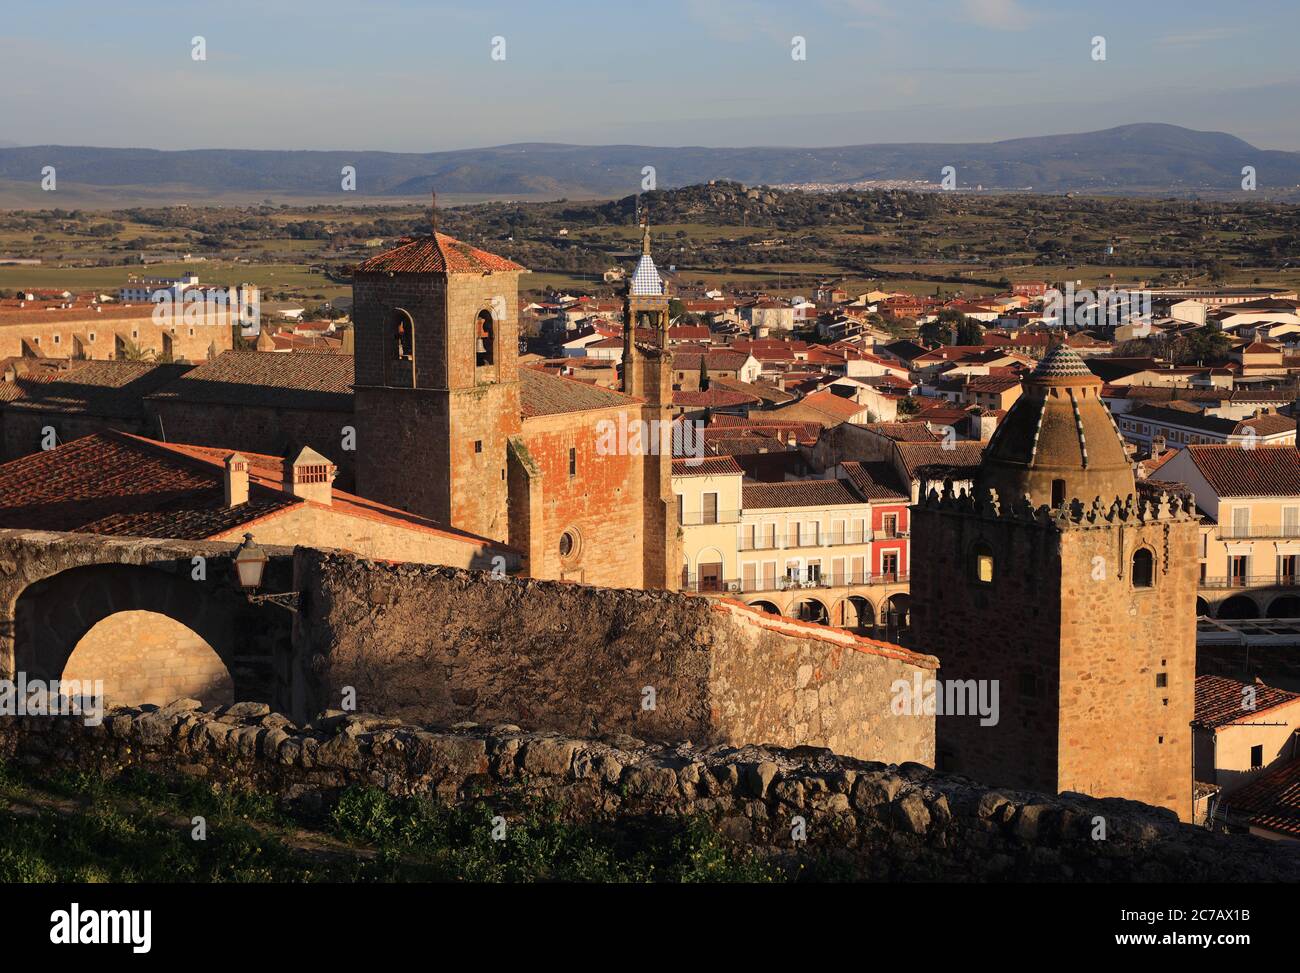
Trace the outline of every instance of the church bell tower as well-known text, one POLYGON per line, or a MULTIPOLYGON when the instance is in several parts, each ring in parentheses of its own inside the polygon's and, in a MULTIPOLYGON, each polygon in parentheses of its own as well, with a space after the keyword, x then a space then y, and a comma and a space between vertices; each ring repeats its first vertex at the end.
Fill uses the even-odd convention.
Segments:
POLYGON ((518 364, 518 276, 526 269, 510 260, 478 249, 437 231, 435 207, 431 234, 400 239, 395 247, 364 261, 354 272, 355 383, 354 403, 357 493, 453 527, 498 540, 508 540, 507 441, 521 430, 518 364))

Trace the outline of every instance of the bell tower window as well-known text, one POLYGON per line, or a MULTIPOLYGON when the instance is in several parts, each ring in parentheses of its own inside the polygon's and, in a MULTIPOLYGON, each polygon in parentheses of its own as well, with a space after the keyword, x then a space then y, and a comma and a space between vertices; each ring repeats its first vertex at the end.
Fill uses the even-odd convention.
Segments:
POLYGON ((476 367, 489 366, 494 363, 494 323, 491 313, 486 309, 479 312, 477 319, 476 342, 476 367))
POLYGON ((399 309, 394 315, 393 328, 393 339, 394 357, 399 360, 411 361, 413 357, 413 336, 414 326, 409 314, 399 309))

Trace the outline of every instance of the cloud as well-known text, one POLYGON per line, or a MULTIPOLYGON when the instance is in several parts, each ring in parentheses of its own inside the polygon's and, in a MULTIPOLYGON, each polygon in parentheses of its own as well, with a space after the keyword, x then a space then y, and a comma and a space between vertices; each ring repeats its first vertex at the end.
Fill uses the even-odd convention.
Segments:
POLYGON ((1019 6, 1018 0, 961 0, 961 6, 966 19, 978 25, 997 30, 1023 30, 1029 26, 1033 16, 1019 6))

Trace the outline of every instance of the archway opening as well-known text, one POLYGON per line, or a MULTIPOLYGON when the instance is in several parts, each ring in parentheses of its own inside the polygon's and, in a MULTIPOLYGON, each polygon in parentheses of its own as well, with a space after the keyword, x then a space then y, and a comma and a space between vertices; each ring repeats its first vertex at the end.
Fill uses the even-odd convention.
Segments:
POLYGON ((875 629, 875 611, 870 601, 860 596, 850 596, 840 603, 840 617, 837 623, 842 627, 867 633, 875 629))
POLYGON ((1236 595, 1223 602, 1218 611, 1217 618, 1230 620, 1251 619, 1261 617, 1261 612, 1253 599, 1243 595, 1236 595))
POLYGON ((781 616, 780 608, 772 602, 759 600, 749 603, 749 607, 754 608, 775 616, 781 616))
POLYGON ((97 622, 77 643, 63 669, 62 679, 94 682, 102 680, 105 706, 152 704, 162 705, 180 698, 195 698, 210 706, 235 702, 233 677, 212 646, 189 626, 150 610, 119 611, 97 622))
POLYGON ((1273 599, 1268 608, 1267 617, 1272 618, 1285 618, 1289 619, 1300 618, 1300 596, 1288 595, 1273 599))
POLYGON ((1209 604, 1204 598, 1198 597, 1196 601, 1196 612, 1198 617, 1208 617, 1210 614, 1209 604))
POLYGON ((799 620, 811 622, 822 625, 829 625, 829 614, 825 605, 817 599, 806 599, 799 602, 795 607, 795 615, 799 620))
POLYGON ((882 620, 885 630, 885 637, 887 641, 900 642, 910 633, 910 594, 898 593, 889 598, 882 612, 882 620))

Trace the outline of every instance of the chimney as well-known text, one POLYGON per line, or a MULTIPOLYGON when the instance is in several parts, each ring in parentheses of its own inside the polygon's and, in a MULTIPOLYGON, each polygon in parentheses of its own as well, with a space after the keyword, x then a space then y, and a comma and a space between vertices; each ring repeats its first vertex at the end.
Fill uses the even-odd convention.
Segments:
POLYGON ((332 504, 332 485, 337 469, 328 459, 309 447, 304 447, 293 461, 285 460, 283 470, 283 491, 297 498, 327 505, 332 504))
POLYGON ((224 489, 225 507, 231 508, 248 502, 249 495, 249 485, 248 460, 239 453, 233 453, 225 459, 224 482, 224 489))

